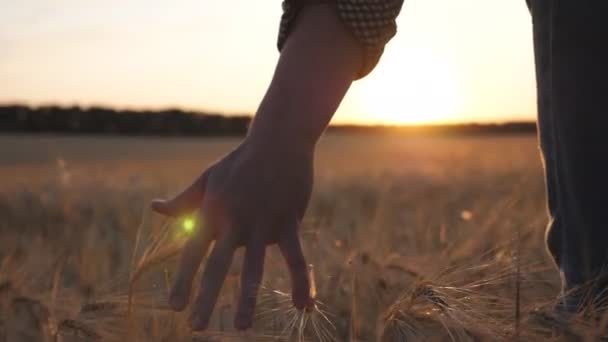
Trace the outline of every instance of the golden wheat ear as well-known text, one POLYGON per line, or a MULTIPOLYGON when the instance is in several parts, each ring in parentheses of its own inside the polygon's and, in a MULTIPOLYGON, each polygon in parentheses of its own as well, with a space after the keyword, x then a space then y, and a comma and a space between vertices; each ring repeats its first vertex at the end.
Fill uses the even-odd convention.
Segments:
POLYGON ((275 289, 267 285, 263 285, 260 290, 260 299, 256 316, 256 320, 260 321, 261 327, 264 331, 268 331, 283 340, 300 342, 309 341, 313 341, 330 342, 337 341, 336 335, 337 329, 333 322, 334 316, 330 312, 328 306, 319 300, 313 266, 309 265, 308 269, 310 282, 310 296, 312 300, 312 304, 301 309, 297 309, 294 305, 292 299, 292 294, 275 289))

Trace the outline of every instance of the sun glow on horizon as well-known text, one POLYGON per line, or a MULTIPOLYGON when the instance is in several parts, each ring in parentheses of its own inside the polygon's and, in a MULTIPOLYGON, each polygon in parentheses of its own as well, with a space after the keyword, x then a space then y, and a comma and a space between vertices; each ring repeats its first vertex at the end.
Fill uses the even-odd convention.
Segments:
MULTIPOLYGON (((236 0, 228 2, 187 0, 183 1, 107 0, 26 0, 9 2, 0 10, 0 103, 21 103, 36 106, 51 104, 65 106, 106 106, 119 109, 150 110, 177 108, 230 115, 252 114, 256 112, 271 80, 279 54, 276 47, 277 30, 282 11, 280 1, 264 1, 236 0)), ((531 18, 525 1, 486 0, 407 0, 397 20, 398 32, 389 43, 376 69, 368 76, 353 84, 333 119, 333 124, 421 124, 534 120, 536 116, 536 95, 531 18)))
POLYGON ((454 69, 448 61, 436 53, 422 49, 412 50, 403 49, 386 53, 382 61, 368 78, 363 81, 362 88, 362 99, 366 112, 381 124, 425 124, 452 121, 461 113, 462 97, 458 87, 459 83, 454 69))

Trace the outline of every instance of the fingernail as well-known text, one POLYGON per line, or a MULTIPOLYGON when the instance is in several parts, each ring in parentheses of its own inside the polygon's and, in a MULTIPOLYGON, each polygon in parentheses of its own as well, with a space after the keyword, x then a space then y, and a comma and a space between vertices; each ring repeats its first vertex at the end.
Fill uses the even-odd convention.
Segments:
POLYGON ((170 296, 169 301, 171 307, 176 311, 181 311, 185 308, 186 304, 186 303, 183 297, 179 295, 175 294, 174 294, 170 296))
POLYGON ((190 322, 191 320, 191 325, 193 329, 198 331, 203 330, 206 328, 206 323, 202 316, 198 314, 193 314, 191 317, 190 322))
POLYGON ((161 206, 165 204, 166 202, 165 200, 161 199, 156 199, 151 202, 152 206, 161 206))
POLYGON ((297 310, 301 310, 310 308, 314 306, 314 300, 309 296, 304 297, 306 298, 302 298, 294 297, 292 301, 297 310))
POLYGON ((252 327, 252 322, 250 318, 245 315, 240 314, 235 318, 234 325, 237 330, 246 330, 252 327))

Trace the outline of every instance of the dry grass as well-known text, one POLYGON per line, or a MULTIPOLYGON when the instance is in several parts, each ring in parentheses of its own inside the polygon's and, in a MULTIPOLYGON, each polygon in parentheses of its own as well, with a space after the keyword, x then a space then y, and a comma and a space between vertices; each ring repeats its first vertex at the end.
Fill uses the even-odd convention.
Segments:
POLYGON ((0 287, 0 341, 395 341, 598 340, 608 321, 581 315, 567 320, 548 311, 558 294, 559 279, 543 249, 545 214, 542 172, 534 137, 422 138, 327 136, 319 146, 315 191, 302 228, 305 251, 314 270, 317 306, 305 312, 291 307, 289 281, 279 252, 270 247, 254 329, 245 333, 233 331, 232 318, 239 289, 239 262, 234 263, 218 302, 208 333, 192 333, 187 326, 187 314, 168 311, 166 296, 183 238, 178 222, 165 221, 146 209, 150 198, 173 193, 190 181, 204 166, 234 146, 237 140, 56 138, 3 137, 0 149, 0 287))

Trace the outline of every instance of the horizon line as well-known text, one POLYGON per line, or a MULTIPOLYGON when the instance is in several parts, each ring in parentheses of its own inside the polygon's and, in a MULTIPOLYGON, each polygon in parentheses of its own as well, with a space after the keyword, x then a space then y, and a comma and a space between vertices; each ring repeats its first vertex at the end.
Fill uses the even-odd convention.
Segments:
MULTIPOLYGON (((246 117, 253 119, 256 113, 230 112, 213 109, 195 109, 177 105, 155 106, 148 107, 142 106, 116 106, 100 104, 71 104, 52 102, 44 102, 36 104, 29 103, 26 101, 0 101, 0 108, 17 107, 24 107, 35 110, 43 108, 51 108, 51 107, 64 109, 77 108, 82 111, 86 111, 95 108, 120 112, 159 113, 170 111, 179 111, 185 114, 200 115, 218 115, 224 117, 246 117)), ((519 119, 525 115, 519 114, 513 114, 509 116, 514 119, 496 120, 483 120, 471 121, 465 120, 459 121, 447 120, 443 122, 413 123, 394 123, 380 122, 350 121, 340 120, 337 122, 330 122, 328 127, 362 127, 379 128, 438 127, 461 126, 497 126, 519 124, 536 124, 536 119, 519 119)), ((532 113, 524 116, 534 116, 532 113)))

